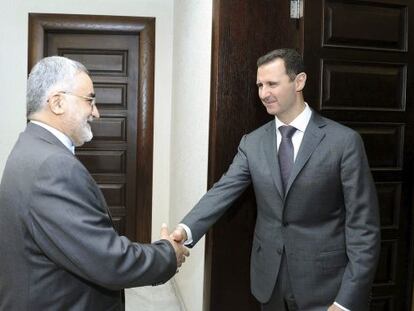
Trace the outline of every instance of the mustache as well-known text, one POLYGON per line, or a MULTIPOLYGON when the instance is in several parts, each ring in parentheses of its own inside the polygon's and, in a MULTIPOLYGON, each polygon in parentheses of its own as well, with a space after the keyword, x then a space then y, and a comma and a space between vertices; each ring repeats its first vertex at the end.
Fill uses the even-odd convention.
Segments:
POLYGON ((267 104, 272 102, 277 101, 277 98, 273 96, 268 96, 264 98, 263 97, 262 102, 263 102, 267 104))

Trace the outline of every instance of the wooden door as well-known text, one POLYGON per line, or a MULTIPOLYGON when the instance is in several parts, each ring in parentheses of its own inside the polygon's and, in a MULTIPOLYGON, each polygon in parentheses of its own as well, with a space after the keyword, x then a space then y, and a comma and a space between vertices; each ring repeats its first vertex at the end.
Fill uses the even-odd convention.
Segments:
POLYGON ((120 234, 141 242, 149 242, 151 231, 152 162, 153 78, 154 36, 154 20, 150 18, 141 18, 37 14, 30 14, 29 69, 40 57, 55 55, 63 56, 82 62, 89 71, 94 84, 98 107, 101 117, 91 125, 94 135, 92 141, 76 149, 76 155, 93 176, 103 193, 110 209, 116 228, 120 234))
MULTIPOLYGON (((259 101, 255 84, 257 57, 273 49, 285 47, 296 48, 303 52, 308 78, 305 94, 306 101, 321 114, 350 126, 360 133, 365 143, 380 202, 382 245, 381 257, 372 294, 372 310, 410 310, 413 274, 413 256, 412 252, 413 194, 414 126, 413 83, 414 41, 410 30, 414 29, 413 4, 408 0, 304 0, 304 17, 298 21, 289 18, 289 1, 280 0, 270 1, 262 0, 228 1, 214 0, 213 5, 213 47, 209 161, 209 186, 219 179, 230 164, 241 135, 263 124, 269 119, 259 101)), ((249 259, 253 227, 255 222, 255 203, 252 191, 248 190, 209 232, 206 242, 205 310, 260 310, 259 305, 250 294, 249 283, 249 259)))
POLYGON ((312 107, 318 110, 324 115, 357 130, 363 138, 377 190, 380 204, 381 226, 382 239, 380 261, 373 288, 371 309, 376 311, 409 310, 411 306, 412 266, 413 266, 411 233, 413 200, 412 193, 413 184, 414 136, 414 88, 414 37, 412 32, 414 16, 414 5, 411 0, 365 1, 313 0, 305 2, 304 47, 304 57, 309 79, 305 92, 305 96, 312 107))
MULTIPOLYGON (((256 64, 257 58, 271 50, 280 47, 300 48, 301 44, 300 30, 301 23, 289 18, 289 1, 249 0, 213 0, 213 33, 210 129, 208 184, 210 188, 227 169, 235 154, 241 137, 271 119, 261 103, 257 93, 256 78, 257 69, 256 64)), ((204 310, 219 311, 237 310, 242 311, 260 311, 260 306, 250 291, 250 256, 254 226, 256 217, 256 208, 254 194, 251 187, 246 192, 209 232, 206 241, 206 249, 204 310)))

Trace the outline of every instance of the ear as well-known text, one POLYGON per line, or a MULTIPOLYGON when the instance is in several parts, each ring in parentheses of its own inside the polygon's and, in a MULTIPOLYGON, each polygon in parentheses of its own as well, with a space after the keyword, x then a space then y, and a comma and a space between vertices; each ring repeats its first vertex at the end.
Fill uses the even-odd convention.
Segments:
POLYGON ((60 115, 64 113, 64 102, 61 95, 57 93, 55 93, 48 98, 48 104, 52 113, 57 114, 55 115, 60 115))
POLYGON ((307 77, 306 73, 302 72, 298 74, 297 75, 295 79, 296 89, 297 93, 298 92, 302 91, 304 89, 306 82, 307 77))

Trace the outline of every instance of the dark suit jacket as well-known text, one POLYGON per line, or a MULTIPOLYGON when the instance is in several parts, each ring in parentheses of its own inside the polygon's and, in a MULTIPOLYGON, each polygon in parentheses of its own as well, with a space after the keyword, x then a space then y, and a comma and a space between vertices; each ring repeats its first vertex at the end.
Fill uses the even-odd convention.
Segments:
POLYGON ((257 205, 257 215, 251 259, 251 289, 255 297, 262 303, 269 301, 277 277, 283 248, 286 254, 292 288, 300 311, 324 310, 335 301, 353 311, 368 310, 369 295, 379 254, 380 238, 378 207, 376 193, 361 138, 356 132, 331 120, 324 118, 313 112, 297 155, 287 189, 284 195, 277 157, 275 121, 270 122, 242 138, 237 154, 228 170, 223 176, 182 221, 192 230, 194 245, 230 206, 249 184, 253 184, 257 205))
POLYGON ((20 136, 7 161, 0 187, 0 310, 42 310, 121 310, 121 289, 129 287, 148 285, 166 281, 176 273, 176 258, 174 250, 168 241, 162 240, 148 245, 134 243, 114 231, 103 195, 86 169, 59 140, 48 131, 37 125, 29 123, 25 131, 20 136))

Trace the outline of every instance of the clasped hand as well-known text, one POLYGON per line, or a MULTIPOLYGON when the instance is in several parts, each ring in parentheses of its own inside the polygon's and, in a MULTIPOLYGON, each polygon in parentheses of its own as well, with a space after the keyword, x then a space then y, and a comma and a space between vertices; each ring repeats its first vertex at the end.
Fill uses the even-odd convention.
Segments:
POLYGON ((189 255, 190 254, 188 248, 187 248, 182 244, 178 241, 173 238, 173 235, 170 236, 167 225, 163 224, 161 228, 161 239, 164 239, 169 241, 173 247, 176 254, 177 263, 177 267, 181 267, 182 263, 184 263, 186 259, 189 255))

